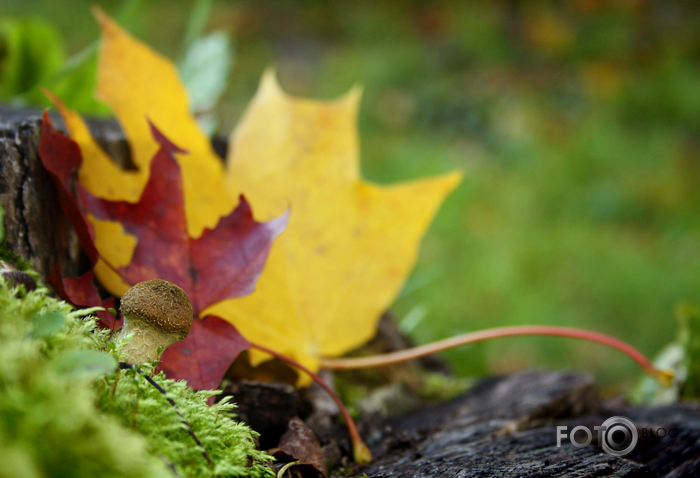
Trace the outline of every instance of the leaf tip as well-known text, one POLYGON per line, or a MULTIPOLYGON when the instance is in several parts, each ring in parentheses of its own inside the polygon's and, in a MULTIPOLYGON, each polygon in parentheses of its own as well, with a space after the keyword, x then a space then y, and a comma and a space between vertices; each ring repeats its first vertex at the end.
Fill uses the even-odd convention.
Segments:
POLYGON ((257 95, 255 95, 263 98, 268 96, 273 97, 287 98, 288 96, 281 86, 278 80, 276 67, 268 67, 264 72, 261 79, 257 95))
POLYGON ((461 182, 464 176, 464 170, 456 169, 444 175, 446 186, 448 188, 448 192, 450 192, 456 188, 461 182))
POLYGON ((43 112, 42 117, 42 135, 45 127, 48 130, 47 133, 50 133, 54 131, 54 128, 49 116, 48 109, 47 107, 43 112))
POLYGON ((46 88, 42 88, 42 91, 49 99, 59 110, 59 111, 64 119, 67 115, 66 113, 67 109, 65 105, 58 96, 51 91, 46 88))
POLYGON ((347 101, 353 104, 359 105, 361 99, 364 93, 364 86, 360 84, 354 84, 347 93, 340 98, 340 101, 347 101))
POLYGON ((273 84, 279 86, 277 79, 277 71, 276 67, 269 66, 265 68, 265 69, 261 78, 261 84, 266 85, 273 84))
POLYGON ((93 5, 91 8, 92 13, 104 34, 105 29, 114 24, 112 20, 104 11, 101 7, 97 5, 93 5))
POLYGON ((365 444, 365 443, 360 440, 358 441, 354 441, 353 446, 353 453, 354 461, 359 465, 371 463, 372 459, 372 455, 369 449, 365 444))
POLYGON ((670 370, 665 370, 653 368, 645 371, 651 378, 655 380, 661 385, 666 388, 668 388, 672 386, 675 376, 674 372, 670 370))
POLYGON ((291 206, 289 206, 281 215, 266 222, 266 224, 272 235, 272 239, 277 238, 280 234, 286 230, 289 223, 289 219, 291 214, 291 206))
POLYGON ((171 141, 161 132, 159 128, 154 125, 152 121, 148 118, 146 118, 150 128, 151 133, 155 141, 164 149, 170 154, 179 153, 183 153, 185 154, 189 152, 177 146, 171 141))
POLYGON ((49 100, 55 104, 61 102, 58 98, 53 92, 48 89, 42 86, 41 90, 44 95, 49 98, 49 100))

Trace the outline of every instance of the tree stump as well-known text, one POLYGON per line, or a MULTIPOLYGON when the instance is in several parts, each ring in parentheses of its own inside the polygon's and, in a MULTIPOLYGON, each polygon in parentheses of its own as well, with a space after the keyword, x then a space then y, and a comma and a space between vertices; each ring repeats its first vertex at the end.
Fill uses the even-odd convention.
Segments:
POLYGON ((40 117, 35 114, 2 108, 0 112, 0 205, 4 213, 4 227, 8 249, 29 261, 44 280, 57 262, 62 262, 69 272, 76 272, 79 250, 70 224, 61 212, 52 180, 42 166, 37 153, 40 135, 40 117))

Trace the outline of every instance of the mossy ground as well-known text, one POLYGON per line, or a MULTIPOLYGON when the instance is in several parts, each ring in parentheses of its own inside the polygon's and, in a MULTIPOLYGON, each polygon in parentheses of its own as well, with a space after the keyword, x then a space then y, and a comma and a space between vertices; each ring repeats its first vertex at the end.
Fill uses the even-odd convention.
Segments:
POLYGON ((268 455, 256 449, 254 432, 231 419, 232 404, 224 401, 209 408, 206 402, 214 391, 194 391, 183 382, 174 382, 156 374, 155 380, 165 388, 206 448, 213 464, 208 463, 175 410, 161 393, 148 383, 141 374, 131 370, 118 371, 108 331, 99 330, 94 319, 47 295, 48 289, 41 287, 31 293, 12 287, 0 278, 0 464, 0 477, 26 478, 56 476, 92 477, 245 476, 257 477, 272 476, 268 455))

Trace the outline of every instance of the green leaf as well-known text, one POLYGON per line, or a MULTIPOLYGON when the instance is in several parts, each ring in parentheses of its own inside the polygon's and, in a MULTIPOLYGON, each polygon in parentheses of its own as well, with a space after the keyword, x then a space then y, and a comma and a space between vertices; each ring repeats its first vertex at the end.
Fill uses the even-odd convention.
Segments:
POLYGON ((214 107, 226 89, 228 78, 232 65, 233 51, 229 37, 224 31, 216 31, 204 37, 197 39, 186 52, 184 57, 179 66, 180 73, 189 93, 190 101, 190 110, 196 114, 200 112, 207 112, 214 107))
POLYGON ((65 58, 64 46, 55 28, 45 21, 36 19, 26 19, 2 18, 0 22, 0 99, 6 99, 19 95, 43 84, 47 80, 59 69, 65 58))
MULTIPOLYGON (((69 107, 85 114, 97 116, 110 116, 110 109, 95 98, 94 94, 97 78, 97 58, 98 42, 96 41, 87 46, 64 61, 63 49, 61 43, 61 55, 47 72, 35 81, 24 81, 22 94, 14 98, 21 103, 42 107, 49 107, 54 105, 43 92, 44 88, 49 90, 60 98, 69 107)), ((144 0, 123 0, 114 16, 123 23, 127 23, 138 14, 139 7, 144 0)), ((49 53, 45 53, 40 50, 39 55, 46 55, 46 61, 54 57, 49 53)), ((0 63, 0 84, 5 84, 2 75, 2 63, 0 63)), ((54 42, 59 42, 58 35, 53 31, 54 42)), ((37 35, 33 30, 30 35, 37 35)))
POLYGON ((50 336, 58 332, 62 327, 65 321, 64 315, 58 312, 46 312, 31 317, 30 320, 32 322, 33 326, 29 336, 34 339, 50 336))
POLYGON ((69 350, 58 355, 53 362, 53 366, 56 371, 71 378, 96 378, 113 372, 117 366, 117 362, 114 357, 105 353, 93 350, 69 350))
MULTIPOLYGON (((95 99, 94 94, 97 78, 97 57, 86 50, 87 58, 79 60, 63 70, 49 81, 46 87, 57 96, 69 107, 90 115, 108 116, 110 112, 109 108, 95 99)), ((28 97, 33 104, 48 106, 52 104, 41 91, 33 91, 28 97)))

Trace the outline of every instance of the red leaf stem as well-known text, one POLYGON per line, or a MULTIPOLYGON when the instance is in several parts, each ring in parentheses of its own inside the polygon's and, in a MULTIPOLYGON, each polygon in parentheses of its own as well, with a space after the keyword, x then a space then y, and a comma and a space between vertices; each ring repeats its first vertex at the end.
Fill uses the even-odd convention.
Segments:
POLYGON ((345 370, 374 367, 389 365, 403 362, 426 356, 438 352, 464 345, 497 338, 528 335, 533 336, 554 336, 574 338, 595 342, 614 348, 629 356, 641 367, 644 372, 664 384, 669 383, 672 378, 672 372, 657 369, 651 361, 638 350, 629 344, 608 335, 597 332, 567 327, 535 325, 522 326, 502 327, 483 330, 460 335, 413 348, 385 354, 362 357, 333 359, 327 358, 321 359, 321 367, 331 370, 345 370))
POLYGON ((319 376, 298 362, 290 358, 261 345, 251 342, 250 346, 259 350, 267 353, 301 370, 307 374, 325 390, 338 406, 342 414, 346 421, 348 429, 353 445, 353 449, 354 459, 356 463, 361 464, 369 463, 372 459, 371 452, 362 439, 355 423, 342 402, 338 396, 330 386, 319 376))

